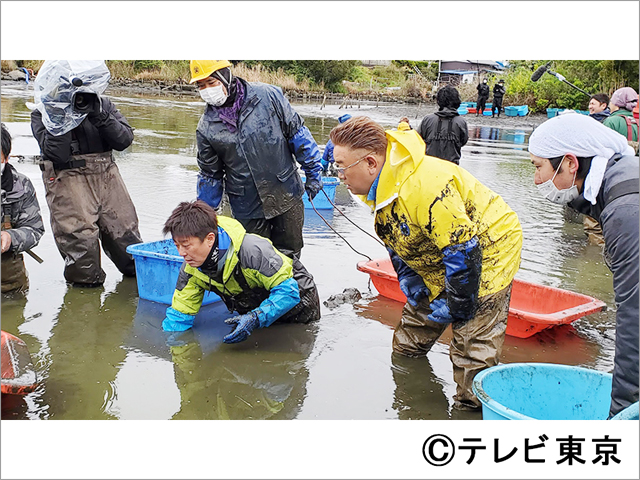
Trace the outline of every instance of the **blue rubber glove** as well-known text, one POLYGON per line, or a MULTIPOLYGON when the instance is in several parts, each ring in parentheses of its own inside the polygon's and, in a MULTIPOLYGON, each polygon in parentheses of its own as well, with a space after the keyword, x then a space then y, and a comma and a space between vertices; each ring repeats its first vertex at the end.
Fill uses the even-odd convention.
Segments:
POLYGON ((419 301, 425 298, 428 298, 430 294, 430 290, 426 286, 421 276, 415 273, 412 275, 405 275, 399 279, 399 284, 400 288, 407 298, 408 301, 412 306, 417 307, 419 301))
POLYGON ((450 313, 447 303, 445 299, 435 299, 430 305, 431 310, 432 308, 432 313, 428 315, 428 319, 435 322, 444 324, 448 324, 453 322, 454 320, 450 313))
POLYGON ((223 338, 223 343, 237 343, 246 340, 253 330, 259 327, 258 315, 255 311, 251 311, 243 315, 239 315, 225 320, 225 323, 232 325, 236 325, 235 330, 223 338))
POLYGON ((426 286, 421 276, 408 266, 391 248, 387 247, 387 250, 398 278, 400 288, 407 298, 408 302, 413 306, 416 307, 419 301, 430 296, 430 290, 426 286))
POLYGON ((187 330, 193 326, 195 315, 189 315, 178 311, 171 307, 168 307, 166 311, 166 316, 162 323, 162 327, 164 331, 174 332, 177 331, 179 332, 187 330))
POLYGON ((314 198, 323 187, 321 178, 316 179, 312 178, 307 178, 305 185, 305 190, 312 201, 314 198))
POLYGON ((203 201, 215 209, 217 209, 222 199, 223 187, 222 182, 200 172, 197 178, 197 199, 203 201))

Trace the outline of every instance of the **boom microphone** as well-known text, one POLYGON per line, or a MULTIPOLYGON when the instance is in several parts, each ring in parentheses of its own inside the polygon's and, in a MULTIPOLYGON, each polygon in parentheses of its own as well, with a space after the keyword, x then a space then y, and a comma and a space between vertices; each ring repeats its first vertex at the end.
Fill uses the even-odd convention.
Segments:
POLYGON ((530 78, 532 82, 534 82, 538 81, 541 77, 548 69, 550 65, 550 63, 548 63, 540 67, 532 74, 531 78, 530 78))

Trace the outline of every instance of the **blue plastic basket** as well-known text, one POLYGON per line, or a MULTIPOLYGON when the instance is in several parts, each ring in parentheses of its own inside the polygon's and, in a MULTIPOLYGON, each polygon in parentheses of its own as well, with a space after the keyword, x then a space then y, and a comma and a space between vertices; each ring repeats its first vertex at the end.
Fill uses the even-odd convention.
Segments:
POLYGON ((504 108, 505 113, 507 116, 514 117, 518 116, 518 107, 512 106, 508 106, 504 108))
POLYGON ((515 363, 492 367, 481 372, 473 380, 473 391, 481 402, 483 420, 607 420, 611 401, 612 378, 611 374, 581 367, 553 364, 535 363, 515 363))
MULTIPOLYGON (((169 305, 171 304, 180 269, 184 261, 179 254, 172 240, 168 239, 160 241, 130 245, 126 251, 133 256, 135 263, 138 291, 140 298, 169 305)), ((203 305, 219 301, 221 297, 211 292, 205 292, 203 305)))
MULTIPOLYGON (((322 177, 323 187, 323 191, 327 194, 325 195, 321 190, 312 201, 316 209, 332 209, 334 208, 327 198, 327 195, 331 201, 335 203, 335 198, 336 188, 340 181, 338 178, 332 177, 322 177)), ((305 209, 313 209, 306 192, 303 194, 303 198, 305 209)), ((304 184, 306 178, 305 177, 301 177, 304 184)))
POLYGON ((556 108, 547 108, 547 114, 548 118, 552 118, 556 116, 561 112, 565 110, 564 109, 556 108))

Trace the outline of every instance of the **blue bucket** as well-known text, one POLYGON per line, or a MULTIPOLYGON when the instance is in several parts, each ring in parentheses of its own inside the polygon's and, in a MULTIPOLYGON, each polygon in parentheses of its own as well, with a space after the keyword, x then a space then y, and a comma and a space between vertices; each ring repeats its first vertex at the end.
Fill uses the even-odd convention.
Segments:
MULTIPOLYGON (((327 194, 325 195, 321 190, 312 201, 316 209, 332 209, 334 208, 331 202, 335 203, 336 186, 340 184, 340 179, 333 177, 322 177, 323 187, 323 191, 327 194)), ((303 194, 303 198, 305 209, 313 209, 306 192, 303 194)), ((306 179, 305 177, 301 177, 303 184, 306 179)))
MULTIPOLYGON (((184 261, 171 239, 160 241, 130 245, 126 251, 132 255, 135 261, 136 274, 139 297, 151 301, 170 305, 176 285, 180 269, 184 261)), ((203 305, 219 301, 221 297, 211 292, 205 292, 203 305)))
POLYGON ((481 402, 484 420, 607 420, 611 401, 612 375, 607 373, 585 368, 572 366, 540 363, 515 363, 496 366, 485 370, 476 375, 473 384, 473 391, 481 402))

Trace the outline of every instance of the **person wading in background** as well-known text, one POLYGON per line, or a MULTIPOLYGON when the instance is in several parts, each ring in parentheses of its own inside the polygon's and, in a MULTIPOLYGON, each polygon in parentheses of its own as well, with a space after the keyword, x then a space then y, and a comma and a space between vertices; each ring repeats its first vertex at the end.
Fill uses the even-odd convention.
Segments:
POLYGON ((436 99, 440 110, 424 117, 417 130, 426 143, 426 154, 459 164, 461 156, 461 149, 469 139, 467 121, 456 112, 461 103, 458 90, 454 87, 448 85, 437 91, 436 99))

